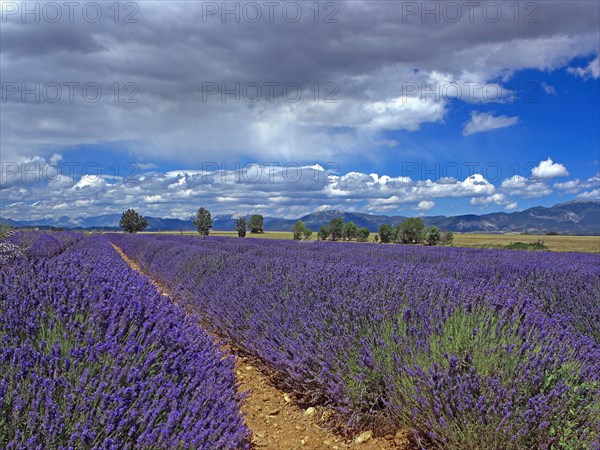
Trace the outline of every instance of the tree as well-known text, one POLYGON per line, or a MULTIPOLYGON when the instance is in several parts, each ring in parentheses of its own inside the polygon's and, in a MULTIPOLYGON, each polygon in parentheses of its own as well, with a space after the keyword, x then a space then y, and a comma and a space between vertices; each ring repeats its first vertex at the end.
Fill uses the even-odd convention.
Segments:
POLYGON ((238 234, 238 237, 245 237, 246 235, 246 226, 247 228, 245 217, 241 217, 236 220, 236 230, 238 234))
POLYGON ((329 227, 331 239, 335 242, 343 237, 344 226, 343 219, 339 217, 334 217, 336 218, 331 219, 329 227))
POLYGON ((374 237, 373 241, 374 243, 378 243, 379 241, 379 234, 375 234, 374 237))
POLYGON ((358 231, 358 227, 354 224, 355 223, 351 221, 343 225, 343 235, 344 239, 348 240, 352 240, 356 238, 357 236, 358 231))
POLYGON ((264 233, 264 219, 262 215, 252 215, 249 222, 248 226, 249 228, 251 233, 264 233))
POLYGON ((306 232, 306 227, 303 221, 299 220, 294 224, 294 225, 292 229, 293 233, 293 239, 296 240, 301 240, 304 236, 305 230, 306 232))
POLYGON ((320 227, 318 234, 318 238, 322 240, 326 240, 329 238, 330 234, 330 230, 329 226, 325 225, 324 225, 320 227))
POLYGON ((370 230, 368 228, 364 227, 359 229, 358 228, 357 236, 357 240, 360 242, 367 242, 370 234, 370 230))
POLYGON ((307 240, 311 238, 313 231, 306 227, 306 226, 303 221, 299 220, 298 220, 292 229, 293 233, 293 239, 296 240, 300 240, 305 239, 307 240))
POLYGON ((452 245, 454 237, 453 233, 450 231, 442 233, 441 239, 441 243, 444 245, 452 245))
POLYGON ((440 241, 441 240, 441 236, 440 232, 438 228, 434 226, 429 226, 425 234, 425 240, 427 244, 433 246, 433 245, 437 245, 440 241))
POLYGON ((119 223, 121 228, 126 232, 131 233, 142 231, 148 226, 147 220, 136 211, 132 209, 128 209, 127 211, 123 212, 119 223))
POLYGON ((393 241, 394 239, 394 231, 391 224, 382 224, 379 228, 378 232, 379 238, 380 239, 382 243, 389 243, 393 241))
POLYGON ((425 226, 423 221, 419 218, 408 218, 398 225, 397 229, 397 233, 396 240, 401 242, 407 244, 419 243, 423 241, 424 237, 425 226))
POLYGON ((202 207, 197 211, 195 219, 194 218, 193 222, 201 236, 208 236, 211 228, 212 228, 212 220, 210 212, 202 207))
POLYGON ((397 243, 403 243, 403 238, 402 240, 403 232, 403 227, 402 223, 398 223, 394 229, 393 232, 392 242, 397 243))

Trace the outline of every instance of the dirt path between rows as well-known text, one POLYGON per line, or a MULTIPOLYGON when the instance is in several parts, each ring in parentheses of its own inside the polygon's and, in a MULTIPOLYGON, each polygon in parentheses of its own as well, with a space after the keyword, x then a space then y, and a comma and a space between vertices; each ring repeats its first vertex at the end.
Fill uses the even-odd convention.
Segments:
MULTIPOLYGON (((248 393, 247 401, 241 407, 247 425, 253 432, 252 444, 254 449, 284 450, 305 449, 315 450, 360 448, 367 450, 379 449, 384 450, 393 449, 408 450, 412 448, 409 442, 407 431, 400 431, 394 435, 389 435, 382 438, 373 437, 369 429, 349 441, 326 428, 327 422, 332 415, 327 409, 320 407, 303 409, 295 404, 293 396, 274 387, 271 383, 268 376, 262 372, 260 367, 247 357, 241 356, 231 343, 223 348, 235 357, 236 373, 240 391, 248 393)), ((137 262, 125 255, 119 247, 111 243, 117 252, 132 269, 147 277, 162 295, 169 295, 169 289, 149 277, 137 262)))

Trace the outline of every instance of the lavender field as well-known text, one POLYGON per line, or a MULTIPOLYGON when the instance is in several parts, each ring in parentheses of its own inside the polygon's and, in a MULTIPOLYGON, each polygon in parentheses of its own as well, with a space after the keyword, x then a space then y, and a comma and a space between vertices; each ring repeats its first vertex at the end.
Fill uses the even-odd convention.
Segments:
POLYGON ((410 428, 417 447, 451 449, 600 448, 600 261, 597 255, 538 253, 495 250, 347 244, 327 242, 310 243, 175 236, 113 235, 108 238, 142 266, 151 277, 168 286, 176 299, 208 329, 233 341, 239 348, 258 357, 281 375, 281 384, 296 393, 304 404, 324 404, 336 409, 342 432, 372 428, 382 433, 401 428, 410 428))
POLYGON ((73 233, 37 234, 10 236, 15 243, 28 242, 29 246, 24 255, 14 257, 0 267, 0 449, 81 449, 167 448, 222 449, 245 448, 250 440, 239 409, 242 397, 237 393, 233 359, 225 355, 210 338, 165 297, 160 295, 148 279, 131 270, 104 237, 86 237, 73 233))
POLYGON ((600 448, 600 261, 597 255, 315 242, 277 241, 117 234, 84 237, 75 233, 12 235, 11 241, 27 245, 27 251, 1 263, 0 279, 0 447, 15 449, 73 448, 182 448, 231 449, 249 447, 250 435, 239 409, 244 396, 237 392, 234 364, 203 329, 218 334, 276 371, 278 384, 296 396, 300 405, 325 405, 336 411, 335 429, 342 434, 373 428, 378 435, 409 428, 416 448, 469 449, 600 448), (161 296, 147 278, 130 269, 113 248, 112 242, 138 263, 151 278, 171 289, 171 297, 161 296))

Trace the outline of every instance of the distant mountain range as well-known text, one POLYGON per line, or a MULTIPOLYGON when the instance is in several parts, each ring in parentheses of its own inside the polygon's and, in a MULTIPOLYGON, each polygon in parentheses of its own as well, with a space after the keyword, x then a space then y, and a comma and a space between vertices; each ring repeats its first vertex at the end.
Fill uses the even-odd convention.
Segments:
MULTIPOLYGON (((550 232, 556 232, 561 234, 600 235, 600 202, 578 200, 555 205, 550 208, 538 206, 519 212, 508 213, 500 212, 480 215, 436 216, 422 217, 426 225, 434 225, 443 231, 464 232, 481 232, 490 233, 525 232, 533 234, 542 234, 550 232)), ((65 216, 58 219, 48 219, 21 221, 0 218, 0 222, 5 223, 12 227, 35 227, 46 228, 55 227, 73 229, 100 229, 105 230, 118 229, 121 214, 110 214, 84 218, 72 218, 65 216)), ((375 233, 381 224, 387 223, 395 225, 406 219, 406 216, 388 216, 330 210, 308 214, 300 218, 311 230, 316 231, 335 217, 342 217, 345 222, 352 221, 359 227, 366 227, 375 233)), ((191 217, 187 220, 167 218, 146 217, 149 225, 147 231, 191 231, 195 229, 191 217)), ((271 217, 264 217, 265 231, 290 231, 297 219, 286 219, 271 217)), ((213 230, 217 231, 234 230, 236 217, 232 215, 215 215, 213 219, 213 230)))

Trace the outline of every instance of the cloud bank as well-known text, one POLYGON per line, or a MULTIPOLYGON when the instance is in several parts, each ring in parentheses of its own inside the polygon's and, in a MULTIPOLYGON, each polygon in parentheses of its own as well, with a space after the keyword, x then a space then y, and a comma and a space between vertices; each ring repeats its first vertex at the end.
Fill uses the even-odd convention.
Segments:
POLYGON ((550 185, 543 179, 515 175, 494 184, 481 174, 473 174, 463 179, 448 177, 420 180, 406 176, 394 177, 382 174, 354 172, 339 174, 335 169, 317 165, 303 166, 296 164, 286 166, 250 164, 231 169, 209 168, 202 170, 173 170, 165 172, 148 170, 128 176, 98 175, 73 176, 56 170, 59 156, 55 155, 52 163, 41 158, 31 159, 15 173, 3 173, 2 206, 3 216, 17 220, 22 219, 58 218, 63 216, 82 217, 114 213, 133 207, 146 215, 166 217, 187 218, 202 205, 217 214, 250 214, 254 213, 291 218, 319 210, 334 209, 394 214, 410 210, 429 211, 436 207, 437 201, 446 199, 465 200, 468 204, 482 208, 502 207, 510 211, 518 207, 517 199, 541 198, 555 192, 567 191, 582 198, 593 199, 600 187, 600 174, 581 182, 577 179, 550 185))

